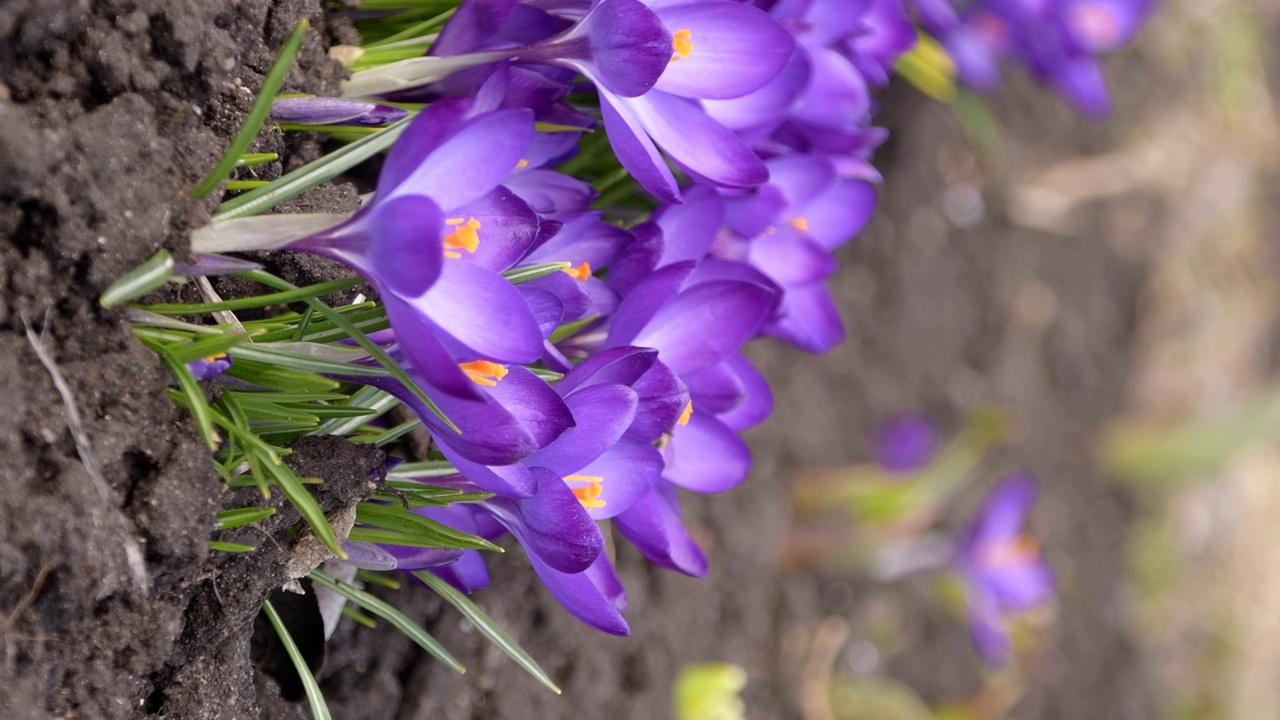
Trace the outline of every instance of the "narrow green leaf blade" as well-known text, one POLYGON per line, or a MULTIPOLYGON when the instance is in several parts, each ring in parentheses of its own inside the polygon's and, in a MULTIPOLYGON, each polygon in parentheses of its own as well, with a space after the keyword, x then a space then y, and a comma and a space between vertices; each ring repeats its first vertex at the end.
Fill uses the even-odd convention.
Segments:
POLYGON ((318 684, 296 644, 286 628, 282 619, 269 601, 264 601, 262 607, 270 623, 280 639, 303 684, 308 704, 313 717, 317 720, 331 720, 331 715, 318 684))
POLYGON ((313 570, 308 576, 313 581, 339 594, 373 614, 386 620, 434 657, 459 674, 465 673, 465 667, 442 645, 422 627, 389 603, 362 589, 333 577, 319 570, 313 570))
POLYGON ((303 36, 310 25, 305 18, 298 22, 266 77, 243 125, 218 163, 191 193, 197 198, 206 196, 216 188, 233 168, 251 144, 269 113, 271 105, 298 52, 303 36))
POLYGON ((163 285, 172 277, 174 262, 170 254, 162 249, 149 259, 114 282, 102 295, 99 302, 103 308, 110 308, 141 296, 163 285))
POLYGON ((425 571, 417 571, 412 573, 458 610, 487 638, 542 684, 557 694, 562 692, 532 657, 513 639, 464 594, 432 573, 425 571))
POLYGON ((221 511, 216 517, 215 530, 224 530, 242 526, 257 522, 272 516, 276 513, 275 508, 267 507, 246 507, 221 511))

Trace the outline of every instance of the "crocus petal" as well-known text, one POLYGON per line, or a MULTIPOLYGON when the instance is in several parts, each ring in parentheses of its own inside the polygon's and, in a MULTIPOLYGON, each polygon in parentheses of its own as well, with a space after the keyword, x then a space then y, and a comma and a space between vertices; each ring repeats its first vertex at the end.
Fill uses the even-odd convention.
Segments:
POLYGON ((579 388, 605 383, 614 383, 628 386, 640 378, 656 361, 657 353, 654 349, 626 346, 605 349, 587 358, 561 379, 557 386, 559 392, 566 395, 579 388))
POLYGON ((588 184, 559 172, 545 169, 534 169, 516 173, 504 179, 504 185, 526 202, 531 208, 544 215, 557 215, 584 210, 590 204, 597 194, 588 184))
POLYGON ((990 491, 976 515, 972 533, 972 542, 1005 541, 1014 539, 1021 535, 1027 515, 1038 497, 1038 487, 1035 477, 1027 473, 1015 473, 1002 478, 990 491))
POLYGON ((717 232, 723 223, 725 215, 725 203, 719 193, 709 186, 697 185, 685 191, 683 204, 664 204, 654 214, 653 219, 663 231, 663 252, 658 266, 686 260, 700 260, 706 256, 715 240, 717 232))
POLYGON ((347 557, 342 561, 358 568, 379 571, 393 570, 397 568, 398 562, 397 558, 374 543, 345 540, 340 544, 347 557))
POLYGON ((876 191, 871 183, 861 180, 847 180, 834 183, 801 209, 799 215, 805 218, 808 228, 806 233, 830 252, 846 242, 863 229, 873 214, 876 204, 876 191))
POLYGON ((824 248, 812 239, 787 224, 757 238, 752 242, 748 256, 751 263, 763 271, 776 282, 785 287, 808 284, 827 278, 837 270, 837 263, 834 257, 824 248))
POLYGON ((811 69, 809 83, 792 110, 792 117, 803 124, 829 128, 856 128, 869 118, 871 107, 870 93, 865 80, 847 59, 835 51, 827 48, 809 48, 811 69))
POLYGON ((640 95, 650 90, 664 72, 671 54, 672 36, 655 13, 639 0, 604 0, 597 4, 572 33, 584 35, 588 40, 589 56, 584 63, 584 70, 595 81, 619 96, 628 97, 640 95))
POLYGON ((1111 112, 1112 106, 1110 97, 1099 61, 1091 56, 1082 56, 1066 60, 1057 67, 1050 81, 1059 94, 1065 99, 1078 111, 1088 117, 1095 118, 1105 117, 1111 112))
POLYGON ((725 361, 694 372, 685 373, 682 378, 688 386, 690 395, 696 409, 701 412, 708 412, 716 415, 732 410, 745 399, 745 389, 738 375, 725 361))
POLYGON ((738 131, 759 128, 768 130, 773 127, 785 117, 808 82, 810 72, 808 54, 797 49, 781 71, 762 88, 743 96, 726 100, 704 99, 703 106, 708 115, 726 127, 738 131))
POLYGON ((971 590, 969 594, 968 609, 970 636, 975 648, 982 659, 992 666, 1000 666, 1007 662, 1011 652, 1010 638, 1002 616, 994 598, 983 592, 971 590))
MULTIPOLYGON (((618 589, 620 585, 611 570, 598 569, 574 573, 557 572, 534 553, 528 552, 528 556, 531 564, 546 588, 567 611, 589 626, 611 634, 624 636, 630 634, 630 629, 618 610, 618 589)), ((608 565, 608 557, 602 555, 596 560, 596 564, 608 565)))
POLYGON ((618 442, 634 419, 639 398, 632 389, 623 385, 601 384, 583 388, 571 394, 564 400, 572 412, 576 426, 567 430, 554 441, 526 459, 527 465, 547 468, 560 477, 576 473, 618 442))
POLYGON ((787 62, 796 46, 791 34, 767 13, 747 5, 725 2, 702 2, 659 9, 658 15, 667 28, 680 32, 689 31, 692 51, 672 59, 654 87, 660 91, 693 98, 735 98, 759 89, 775 77, 787 62))
POLYGON ((489 586, 490 579, 484 559, 479 551, 471 550, 465 550, 457 562, 450 565, 431 569, 431 572, 462 592, 468 594, 489 586))
POLYGON ((876 432, 876 460, 879 465, 890 472, 900 474, 913 472, 922 468, 930 462, 936 454, 938 440, 936 428, 923 415, 912 413, 890 419, 879 426, 876 432))
POLYGON ((709 413, 698 412, 696 407, 687 425, 677 428, 666 450, 669 459, 662 477, 684 488, 702 493, 716 493, 731 489, 744 481, 750 469, 751 455, 747 446, 736 433, 709 413))
MULTIPOLYGON (((628 106, 650 138, 692 177, 700 181, 723 187, 746 188, 761 184, 768 179, 768 172, 763 162, 738 136, 709 117, 696 102, 655 90, 637 98, 620 99, 619 102, 628 106)), ((636 177, 652 192, 652 188, 641 178, 636 177)))
POLYGON ((420 379, 432 388, 440 392, 460 398, 479 399, 482 395, 475 383, 471 381, 459 367, 453 356, 437 335, 440 331, 437 325, 412 304, 390 293, 383 293, 382 298, 389 322, 396 332, 396 338, 402 351, 420 379))
POLYGON ((519 462, 508 462, 506 456, 487 455, 489 448, 452 437, 447 428, 433 434, 437 447, 466 480, 483 490, 507 498, 521 498, 531 496, 536 489, 536 479, 528 467, 519 462), (470 460, 468 455, 479 457, 499 457, 506 462, 501 464, 470 460))
POLYGON ((431 47, 428 54, 434 56, 444 56, 459 55, 474 52, 480 49, 496 35, 517 7, 519 0, 466 0, 459 4, 453 16, 448 21, 431 47))
MULTIPOLYGON (((461 261, 473 263, 493 271, 502 271, 511 267, 528 252, 538 237, 540 225, 538 217, 530 206, 509 189, 498 186, 482 197, 464 206, 451 210, 452 221, 459 224, 473 219, 479 223, 477 235, 480 241, 473 252, 462 250, 458 251, 461 261)), ((450 226, 441 225, 447 233, 451 231, 450 226)), ((437 257, 443 257, 443 253, 437 253, 437 257)))
POLYGON ((809 154, 786 155, 767 162, 770 174, 769 186, 775 187, 780 190, 788 205, 794 209, 802 208, 815 199, 836 181, 835 167, 828 158, 809 154))
MULTIPOLYGON (((380 548, 396 560, 396 569, 403 571, 421 570, 439 567, 456 562, 463 555, 461 550, 449 548, 426 548, 384 544, 380 548)), ((344 549, 348 548, 344 542, 344 549)))
POLYGON ((820 281, 810 285, 787 288, 782 309, 782 316, 767 327, 764 333, 808 352, 821 354, 829 351, 844 340, 845 334, 844 326, 830 293, 820 281))
POLYGON ((491 498, 480 503, 487 509, 516 537, 529 553, 532 559, 534 555, 553 569, 566 573, 578 573, 588 568, 603 551, 604 541, 599 529, 586 513, 578 499, 559 476, 547 469, 534 467, 532 470, 537 480, 537 489, 530 497, 519 500, 491 498))
POLYGON ((601 89, 599 93, 601 114, 611 147, 619 161, 639 184, 660 200, 666 202, 680 202, 680 194, 676 180, 661 153, 649 135, 645 124, 634 109, 625 104, 624 99, 601 89))
POLYGON ((369 261, 380 282, 392 293, 412 298, 422 295, 439 277, 443 262, 440 227, 444 224, 439 208, 429 197, 413 194, 404 194, 378 202, 370 209, 367 222, 369 235, 369 261))
POLYGON ((585 510, 595 520, 603 520, 611 518, 630 508, 634 503, 649 492, 663 471, 664 463, 661 453, 649 443, 628 438, 622 438, 598 458, 575 473, 577 475, 603 479, 599 484, 600 492, 596 499, 604 503, 602 507, 589 507, 585 510))
POLYGON ((496 385, 488 389, 489 396, 504 406, 531 434, 539 447, 545 446, 573 426, 573 417, 568 407, 558 393, 544 380, 525 368, 517 366, 509 366, 505 377, 498 381, 496 385))
POLYGON ((1034 561, 1010 567, 1001 568, 996 572, 985 573, 982 577, 982 581, 997 599, 1001 610, 1008 612, 1016 612, 1026 610, 1046 602, 1053 596, 1055 585, 1054 575, 1051 569, 1046 563, 1034 561))
POLYGON ((663 252, 664 240, 661 229, 654 222, 645 222, 633 228, 634 240, 622 247, 611 263, 606 280, 610 288, 623 296, 628 296, 637 285, 647 279, 657 265, 663 252))
POLYGON ((560 299, 553 293, 545 289, 533 286, 529 283, 524 283, 516 287, 532 312, 544 339, 550 336, 561 323, 565 316, 565 308, 560 299))
POLYGON ((587 283, 570 276, 562 271, 523 283, 519 286, 524 293, 531 289, 537 289, 552 295, 559 305, 562 318, 557 322, 570 322, 581 318, 588 314, 592 304, 592 296, 586 287, 587 283))
POLYGON ((634 503, 629 509, 614 518, 614 523, 622 534, 649 560, 658 565, 681 572, 694 577, 704 577, 708 569, 707 559, 682 524, 675 487, 659 480, 659 485, 648 494, 634 503))
MULTIPOLYGON (((491 191, 514 169, 530 144, 534 131, 533 114, 527 110, 499 110, 467 120, 453 133, 437 143, 428 153, 414 152, 411 156, 420 162, 416 167, 407 170, 398 163, 391 173, 393 182, 384 179, 389 173, 385 166, 379 181, 379 195, 383 200, 400 193, 413 193, 429 196, 448 213, 482 197, 491 191)), ((425 110, 404 132, 395 146, 414 143, 418 138, 412 132, 425 114, 425 110)))
POLYGON ((724 362, 735 371, 743 387, 745 396, 744 401, 731 411, 718 415, 718 419, 733 430, 740 432, 757 425, 769 417, 773 409, 773 395, 767 380, 753 364, 743 354, 737 353, 724 362))
POLYGON ((606 345, 611 346, 640 344, 631 341, 648 325, 693 273, 697 266, 693 261, 672 264, 652 272, 629 292, 614 313, 606 345))
POLYGON ((559 218, 565 223, 552 236, 529 253, 525 262, 534 263, 566 261, 576 267, 585 261, 593 270, 607 265, 623 246, 634 238, 631 233, 621 228, 601 221, 602 214, 594 211, 559 218))
POLYGON ((715 281, 696 285, 681 293, 660 309, 633 341, 635 345, 658 348, 662 361, 678 374, 705 368, 722 360, 738 350, 746 341, 756 335, 773 301, 773 291, 760 285, 728 281, 715 281))
POLYGON ((689 393, 684 383, 670 368, 661 362, 656 362, 631 386, 639 395, 639 405, 636 418, 627 432, 628 436, 648 442, 654 442, 671 429, 684 412, 689 401, 689 393))
POLYGON ((543 338, 533 315, 520 292, 500 274, 466 262, 450 261, 445 264, 437 283, 424 295, 412 301, 415 308, 433 320, 447 336, 444 341, 456 345, 455 351, 492 361, 521 363, 535 361, 541 354, 543 338))

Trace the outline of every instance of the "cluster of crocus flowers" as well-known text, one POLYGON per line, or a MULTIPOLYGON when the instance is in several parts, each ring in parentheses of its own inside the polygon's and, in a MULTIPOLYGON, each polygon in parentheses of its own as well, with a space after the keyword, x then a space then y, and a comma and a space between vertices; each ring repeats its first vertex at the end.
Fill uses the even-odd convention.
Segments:
POLYGON ((1051 88, 1079 112, 1094 117, 1107 114, 1112 106, 1098 56, 1130 43, 1158 0, 980 0, 976 2, 956 2, 952 0, 913 0, 921 25, 942 42, 954 62, 959 79, 983 93, 993 90, 1001 84, 1000 62, 1006 58, 1022 63, 1035 78, 1051 88))
MULTIPOLYGON (((745 480, 752 460, 741 435, 772 412, 771 390, 741 350, 756 337, 771 336, 810 352, 826 352, 845 332, 824 282, 836 271, 832 253, 865 226, 874 207, 879 176, 868 159, 885 134, 871 125, 871 87, 883 85, 896 58, 915 43, 916 32, 899 0, 597 0, 463 0, 423 57, 355 73, 343 99, 293 98, 277 101, 276 117, 300 124, 380 124, 406 112, 392 102, 412 101, 415 114, 384 159, 374 194, 353 215, 265 216, 224 221, 196 233, 197 252, 277 248, 319 254, 345 263, 373 287, 391 326, 376 338, 415 382, 416 390, 391 377, 344 376, 382 389, 416 412, 457 475, 429 482, 491 494, 485 501, 416 511, 481 538, 513 534, 550 592, 574 615, 600 630, 625 635, 625 594, 606 555, 600 522, 608 521, 650 561, 696 577, 707 573, 708 561, 682 522, 680 494, 725 492, 745 480), (582 132, 602 128, 619 163, 656 201, 652 214, 628 226, 604 221, 591 186, 556 169, 575 155, 582 132)), ((430 570, 468 592, 489 582, 479 553, 348 543, 350 562, 377 569, 430 570)))

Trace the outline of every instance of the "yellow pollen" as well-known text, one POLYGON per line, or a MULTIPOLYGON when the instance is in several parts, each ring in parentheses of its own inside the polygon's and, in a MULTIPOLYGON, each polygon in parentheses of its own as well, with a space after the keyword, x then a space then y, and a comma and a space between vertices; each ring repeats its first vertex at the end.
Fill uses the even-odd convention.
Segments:
POLYGON ((690 399, 686 405, 682 413, 677 421, 678 425, 683 426, 687 425, 690 420, 693 413, 693 404, 690 399))
POLYGON ((450 249, 465 250, 469 253, 474 253, 478 247, 480 242, 478 231, 481 227, 480 221, 473 217, 464 218, 450 218, 445 220, 446 225, 454 228, 452 232, 445 235, 443 239, 446 257, 455 259, 463 256, 458 252, 451 252, 450 249))
POLYGON ((224 359, 228 357, 228 354, 225 352, 219 352, 214 354, 206 356, 202 358, 205 362, 212 362, 224 359))
POLYGON ((523 158, 518 161, 514 169, 521 169, 527 167, 529 164, 528 160, 523 158))
POLYGON ((565 268, 561 271, 580 281, 586 281, 591 275, 591 268, 587 262, 584 262, 575 268, 565 268))
POLYGON ((677 61, 689 57, 693 51, 692 32, 688 29, 680 29, 673 35, 673 48, 674 52, 670 61, 677 61))
POLYGON ((605 481, 603 477, 595 476, 569 475, 564 477, 564 480, 572 482, 585 482, 590 484, 570 489, 585 508, 592 509, 604 507, 606 502, 598 498, 602 493, 601 483, 605 481))
POLYGON ((988 542, 981 545, 977 550, 977 558, 984 569, 993 570, 1012 569, 1029 565, 1035 561, 1039 555, 1038 546, 1034 540, 1026 535, 1021 535, 1011 541, 999 542, 988 542))
POLYGON ((806 218, 799 216, 797 216, 790 219, 788 222, 792 227, 802 232, 809 232, 809 224, 806 218))
POLYGON ((509 373, 506 367, 500 364, 484 360, 472 361, 458 365, 472 381, 482 386, 493 387, 509 373))

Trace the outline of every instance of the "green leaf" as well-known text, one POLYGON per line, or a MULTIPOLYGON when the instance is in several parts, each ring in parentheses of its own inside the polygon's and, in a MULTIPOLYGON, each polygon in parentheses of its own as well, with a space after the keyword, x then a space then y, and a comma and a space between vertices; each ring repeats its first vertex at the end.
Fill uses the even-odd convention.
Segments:
POLYGON ((287 629, 283 621, 269 601, 264 601, 262 607, 263 611, 267 616, 270 623, 280 639, 303 684, 308 704, 313 717, 317 720, 331 720, 331 716, 318 684, 296 644, 287 629))
POLYGON ((286 391, 299 391, 314 390, 320 392, 332 391, 342 386, 339 382, 307 372, 303 372, 273 364, 269 364, 240 358, 224 374, 264 387, 286 391))
POLYGON ((363 570, 357 570, 356 579, 360 580, 366 583, 377 585, 393 590, 398 590, 403 586, 400 582, 393 578, 378 572, 363 570))
POLYGON ((244 153, 236 162, 235 167, 240 168, 242 167, 247 168, 273 162, 279 159, 279 154, 273 153, 244 153))
POLYGON ((262 212, 340 174, 389 147, 397 138, 414 116, 410 115, 388 126, 376 134, 370 135, 284 175, 268 185, 248 192, 224 203, 220 211, 211 218, 217 220, 251 216, 262 212))
POLYGON ((192 192, 193 196, 198 198, 206 196, 216 188, 228 174, 247 150, 270 112, 271 104, 292 64, 309 24, 306 18, 298 21, 292 33, 281 49, 280 53, 271 69, 268 73, 243 125, 218 163, 192 192))
POLYGON ((360 277, 352 277, 315 284, 299 288, 295 287, 287 291, 230 300, 214 303, 172 304, 154 304, 143 307, 147 311, 164 315, 193 315, 209 313, 217 311, 235 311, 259 308, 274 305, 302 301, 312 298, 320 297, 351 288, 364 282, 360 277))
POLYGON ((564 374, 545 368, 532 367, 534 368, 528 368, 532 374, 548 382, 555 382, 563 378, 564 374))
MULTIPOLYGON (((294 370, 321 374, 384 377, 390 374, 383 368, 355 365, 350 362, 311 355, 291 349, 260 343, 235 347, 229 352, 235 360, 245 359, 279 366, 294 370)), ((354 349, 320 345, 317 348, 327 348, 336 351, 350 351, 354 349)), ((354 357, 359 353, 349 352, 354 357)))
POLYGON ((575 334, 579 331, 599 318, 599 314, 594 314, 575 321, 558 326, 548 339, 553 344, 558 342, 575 334))
POLYGON ((458 470, 448 461, 419 461, 402 463, 388 473, 388 477, 411 477, 415 478, 434 477, 440 477, 457 474, 458 470))
POLYGON ((160 250, 148 260, 114 282, 102 295, 99 302, 103 308, 109 308, 141 296, 163 285, 172 277, 174 262, 168 251, 160 250))
POLYGON ((198 383, 183 363, 179 362, 162 346, 154 344, 143 339, 144 343, 159 354, 162 362, 178 383, 179 391, 169 396, 174 399, 183 398, 179 402, 190 412, 207 447, 211 450, 217 450, 218 440, 214 432, 210 407, 198 383))
POLYGON ((370 414, 352 418, 334 418, 326 421, 317 429, 315 434, 328 435, 349 435, 355 432, 362 426, 380 416, 399 404, 398 399, 383 391, 370 386, 363 386, 352 395, 345 403, 369 409, 370 414))
POLYGON ((221 541, 210 541, 209 546, 211 550, 224 552, 241 553, 251 552, 256 550, 255 546, 238 543, 221 541))
POLYGON ((267 507, 246 507, 221 511, 216 517, 215 530, 224 530, 251 524, 273 516, 276 512, 275 508, 267 507))
POLYGON ((368 628, 372 629, 377 627, 377 623, 375 619, 356 609, 348 605, 344 605, 342 609, 342 614, 350 618, 356 623, 368 628))
POLYGON ((420 546, 431 546, 456 548, 486 550, 502 552, 501 548, 482 538, 457 530, 432 519, 407 511, 402 506, 374 503, 365 501, 357 504, 356 521, 379 528, 396 531, 419 538, 420 546))
POLYGON ((515 268, 503 272, 504 276, 513 284, 519 284, 568 269, 573 265, 568 262, 550 262, 515 268))
POLYGON ((432 573, 425 571, 418 571, 411 573, 420 579, 460 612, 489 640, 541 683, 558 695, 562 692, 532 657, 520 647, 518 643, 503 630, 464 594, 432 573))
POLYGON ((458 673, 465 673, 465 667, 422 627, 387 602, 360 588, 335 578, 319 570, 313 570, 308 576, 313 581, 344 597, 377 616, 386 620, 433 656, 458 673))
POLYGON ((373 445, 380 446, 386 445, 395 441, 417 428, 422 426, 422 421, 417 418, 413 418, 398 425, 370 439, 373 445))
POLYGON ((229 352, 233 348, 250 340, 250 336, 245 333, 228 333, 221 335, 206 337, 196 341, 178 345, 170 346, 169 350, 178 361, 184 363, 229 352))
MULTIPOLYGON (((393 359, 388 356, 383 349, 374 343, 348 320, 319 300, 307 299, 308 303, 338 326, 347 331, 352 338, 381 365, 388 370, 432 412, 455 433, 461 434, 461 430, 449 419, 393 359)), ((296 289, 291 284, 262 271, 251 271, 236 274, 282 290, 296 289)))

